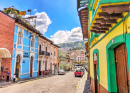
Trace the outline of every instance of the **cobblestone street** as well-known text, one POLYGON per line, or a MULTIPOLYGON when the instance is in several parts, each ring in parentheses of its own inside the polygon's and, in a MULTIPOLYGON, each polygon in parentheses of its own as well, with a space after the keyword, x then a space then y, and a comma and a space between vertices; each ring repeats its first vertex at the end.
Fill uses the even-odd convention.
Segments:
POLYGON ((66 73, 66 75, 58 75, 46 78, 36 80, 27 82, 25 83, 18 84, 14 84, 14 85, 3 88, 0 88, 0 93, 75 93, 76 89, 76 86, 81 78, 82 77, 74 77, 74 72, 68 72, 70 73, 66 73))

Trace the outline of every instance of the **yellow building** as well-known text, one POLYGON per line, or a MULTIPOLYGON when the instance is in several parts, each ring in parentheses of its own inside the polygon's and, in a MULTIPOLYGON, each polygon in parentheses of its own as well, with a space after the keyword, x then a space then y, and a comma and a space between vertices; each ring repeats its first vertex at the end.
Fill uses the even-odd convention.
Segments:
POLYGON ((130 0, 81 0, 77 0, 78 7, 78 11, 84 38, 88 38, 89 42, 89 47, 88 45, 89 50, 90 76, 91 89, 93 93, 130 93, 130 70, 130 42, 130 15, 129 10, 130 12, 130 0), (88 27, 86 22, 86 21, 88 21, 88 27), (87 11, 85 12, 82 11, 87 11))

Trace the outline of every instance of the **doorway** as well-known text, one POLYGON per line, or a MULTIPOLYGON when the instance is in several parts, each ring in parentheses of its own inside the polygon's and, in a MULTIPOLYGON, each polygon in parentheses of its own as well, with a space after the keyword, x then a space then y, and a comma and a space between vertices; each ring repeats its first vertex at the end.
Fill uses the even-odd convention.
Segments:
POLYGON ((47 71, 47 61, 45 61, 45 71, 47 71))
POLYGON ((50 72, 52 75, 52 63, 50 63, 50 72))
POLYGON ((41 61, 39 61, 39 75, 41 75, 41 61))
POLYGON ((128 60, 127 55, 126 44, 125 43, 118 46, 114 49, 115 57, 115 62, 116 74, 117 88, 117 93, 128 93, 129 89, 128 88, 128 76, 129 78, 128 73, 128 62, 127 58, 128 60))
POLYGON ((19 78, 20 72, 20 62, 21 58, 20 55, 18 55, 16 61, 16 69, 15 73, 17 78, 19 78))
POLYGON ((31 56, 30 65, 30 77, 32 77, 33 69, 33 56, 31 56))
POLYGON ((94 70, 95 82, 95 93, 98 93, 98 75, 97 68, 97 64, 94 64, 94 70))

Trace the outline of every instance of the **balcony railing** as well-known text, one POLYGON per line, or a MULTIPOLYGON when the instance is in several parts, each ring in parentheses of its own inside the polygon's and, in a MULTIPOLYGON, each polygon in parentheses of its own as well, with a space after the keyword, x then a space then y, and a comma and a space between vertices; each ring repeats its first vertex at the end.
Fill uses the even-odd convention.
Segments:
POLYGON ((45 55, 45 51, 41 51, 40 50, 39 55, 45 55))
POLYGON ((46 56, 50 56, 50 52, 46 52, 45 54, 46 56))

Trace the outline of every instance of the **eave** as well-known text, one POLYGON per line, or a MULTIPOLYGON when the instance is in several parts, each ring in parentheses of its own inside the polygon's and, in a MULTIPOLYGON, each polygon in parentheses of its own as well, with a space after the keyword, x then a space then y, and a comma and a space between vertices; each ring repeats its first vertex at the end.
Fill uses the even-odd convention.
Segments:
POLYGON ((86 8, 84 9, 82 9, 79 11, 78 12, 79 17, 82 30, 83 35, 83 39, 86 38, 88 38, 88 9, 86 8))
POLYGON ((125 2, 121 3, 115 3, 109 4, 111 3, 107 4, 104 4, 100 5, 96 11, 96 12, 92 20, 91 24, 89 28, 89 31, 96 33, 105 33, 109 31, 109 30, 115 26, 115 24, 116 24, 124 17, 128 14, 129 10, 129 6, 130 6, 129 2, 125 2))

